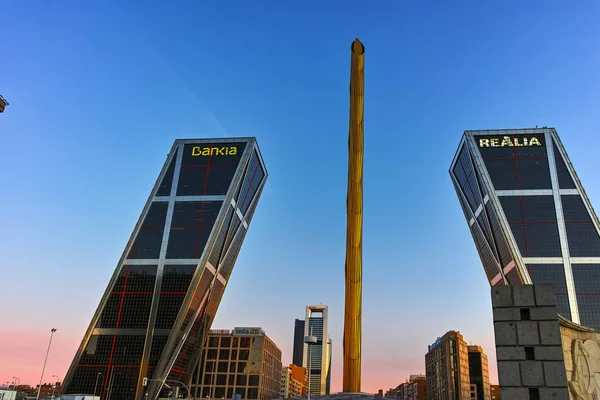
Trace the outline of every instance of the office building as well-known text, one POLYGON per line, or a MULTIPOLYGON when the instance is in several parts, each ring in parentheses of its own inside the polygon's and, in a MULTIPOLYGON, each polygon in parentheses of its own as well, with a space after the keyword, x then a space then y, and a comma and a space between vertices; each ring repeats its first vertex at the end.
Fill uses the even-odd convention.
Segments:
POLYGON ((98 394, 102 400, 153 400, 166 395, 169 382, 180 381, 188 384, 228 281, 265 182, 267 175, 255 138, 176 140, 157 180, 64 380, 64 394, 98 394))
POLYGON ((293 398, 306 396, 308 383, 308 374, 306 368, 300 367, 293 364, 282 368, 281 383, 281 398, 293 398))
POLYGON ((500 386, 498 385, 490 385, 491 400, 499 400, 501 399, 500 390, 500 386))
POLYGON ((450 169, 450 174, 489 282, 493 286, 550 283, 554 285, 558 303, 558 313, 573 322, 600 330, 600 223, 555 128, 527 129, 480 131, 465 131, 450 169))
POLYGON ((408 381, 402 383, 395 388, 389 390, 385 393, 385 397, 393 397, 397 398, 401 400, 426 400, 426 375, 411 375, 408 381))
POLYGON ((262 328, 256 327, 237 327, 232 330, 211 330, 208 335, 208 339, 202 351, 201 357, 193 376, 191 390, 196 399, 230 399, 234 398, 268 400, 280 397, 280 386, 282 370, 281 351, 273 341, 267 336, 262 328))
POLYGON ((304 340, 305 325, 305 321, 297 319, 295 321, 294 331, 293 352, 292 364, 299 366, 303 366, 304 364, 303 360, 304 340))
POLYGON ((304 336, 314 336, 318 339, 316 344, 304 344, 303 349, 303 367, 307 368, 309 372, 309 388, 311 395, 330 395, 331 352, 332 342, 328 335, 328 307, 320 305, 318 306, 307 306, 306 308, 304 336))
POLYGON ((404 392, 405 392, 403 400, 426 400, 426 375, 411 375, 407 384, 404 392))
POLYGON ((436 340, 432 345, 428 346, 428 352, 425 356, 426 372, 426 392, 427 400, 470 400, 471 386, 470 388, 469 365, 468 346, 459 332, 450 331, 436 340))
POLYGON ((491 400, 489 377, 488 362, 487 356, 484 354, 483 350, 480 346, 472 345, 468 345, 469 371, 470 383, 475 389, 475 396, 471 396, 472 399, 481 400, 491 400))

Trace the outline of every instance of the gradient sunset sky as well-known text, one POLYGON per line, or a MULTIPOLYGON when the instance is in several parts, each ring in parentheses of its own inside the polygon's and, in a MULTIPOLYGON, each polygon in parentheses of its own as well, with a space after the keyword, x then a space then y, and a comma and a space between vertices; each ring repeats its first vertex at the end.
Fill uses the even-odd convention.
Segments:
POLYGON ((363 391, 371 392, 396 386, 411 374, 424 373, 426 346, 450 329, 461 331, 468 343, 480 344, 489 356, 492 383, 497 383, 489 287, 447 172, 463 130, 556 126, 593 204, 600 208, 599 156, 600 96, 600 3, 593 1, 287 1, 0 1, 0 93, 11 103, 0 117, 0 167, 3 189, 0 198, 0 384, 18 376, 22 383, 38 383, 51 327, 57 328, 44 379, 63 378, 175 138, 257 136, 270 175, 213 327, 261 326, 283 351, 283 364, 291 363, 294 319, 303 317, 305 304, 328 304, 333 345, 332 391, 341 391, 350 44, 357 35, 366 45, 363 361, 363 391))

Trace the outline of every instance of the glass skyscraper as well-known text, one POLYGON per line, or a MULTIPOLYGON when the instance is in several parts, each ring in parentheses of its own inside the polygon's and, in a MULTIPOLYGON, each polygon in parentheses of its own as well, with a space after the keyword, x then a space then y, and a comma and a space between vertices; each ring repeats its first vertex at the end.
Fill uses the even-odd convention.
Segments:
POLYGON ((492 285, 552 283, 556 291, 559 313, 574 322, 600 330, 600 223, 555 129, 551 128, 475 131, 465 131, 451 166, 450 174, 488 279, 492 285))
POLYGON ((183 382, 188 386, 244 238, 267 177, 267 173, 255 139, 251 138, 176 140, 152 191, 64 380, 63 394, 95 394, 103 400, 153 400, 166 391, 163 381, 170 386, 183 382))
POLYGON ((309 345, 305 343, 303 346, 302 366, 308 369, 309 379, 309 388, 311 396, 326 395, 330 394, 331 357, 332 355, 332 341, 328 334, 328 306, 318 305, 320 306, 306 306, 306 315, 304 327, 304 336, 315 336, 317 339, 317 343, 309 345))

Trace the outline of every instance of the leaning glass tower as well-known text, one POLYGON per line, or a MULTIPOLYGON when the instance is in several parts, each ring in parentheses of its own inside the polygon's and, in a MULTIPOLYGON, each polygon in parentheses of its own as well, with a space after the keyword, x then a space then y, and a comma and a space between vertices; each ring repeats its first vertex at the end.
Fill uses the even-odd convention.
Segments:
POLYGON ((102 400, 156 399, 169 386, 184 384, 188 385, 232 270, 267 177, 267 173, 255 138, 176 140, 136 225, 64 380, 63 394, 95 394, 102 400))
POLYGON ((491 285, 552 283, 556 291, 559 313, 574 322, 600 330, 600 223, 555 129, 551 128, 529 129, 470 131, 465 132, 450 168, 451 177, 488 279, 491 285))

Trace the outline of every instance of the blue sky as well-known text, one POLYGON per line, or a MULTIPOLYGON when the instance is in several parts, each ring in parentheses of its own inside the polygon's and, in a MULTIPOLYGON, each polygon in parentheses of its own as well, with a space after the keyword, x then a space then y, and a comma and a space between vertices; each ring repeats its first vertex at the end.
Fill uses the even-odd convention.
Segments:
POLYGON ((468 342, 482 345, 495 364, 489 288, 447 172, 463 130, 556 126, 594 205, 600 204, 600 185, 596 178, 600 95, 599 4, 594 2, 522 1, 482 2, 348 2, 207 1, 145 2, 7 1, 0 6, 0 92, 11 104, 0 117, 0 167, 4 190, 0 202, 1 303, 3 324, 0 328, 0 383, 17 374, 24 382, 35 383, 41 366, 49 328, 58 327, 46 375, 64 375, 174 139, 196 137, 257 136, 270 176, 213 327, 262 326, 283 350, 283 363, 290 363, 294 319, 303 317, 306 303, 330 305, 330 329, 334 344, 333 391, 341 390, 349 67, 349 45, 357 35, 366 45, 364 250, 363 391, 395 386, 412 373, 423 373, 426 346, 449 329, 461 330, 468 342))

